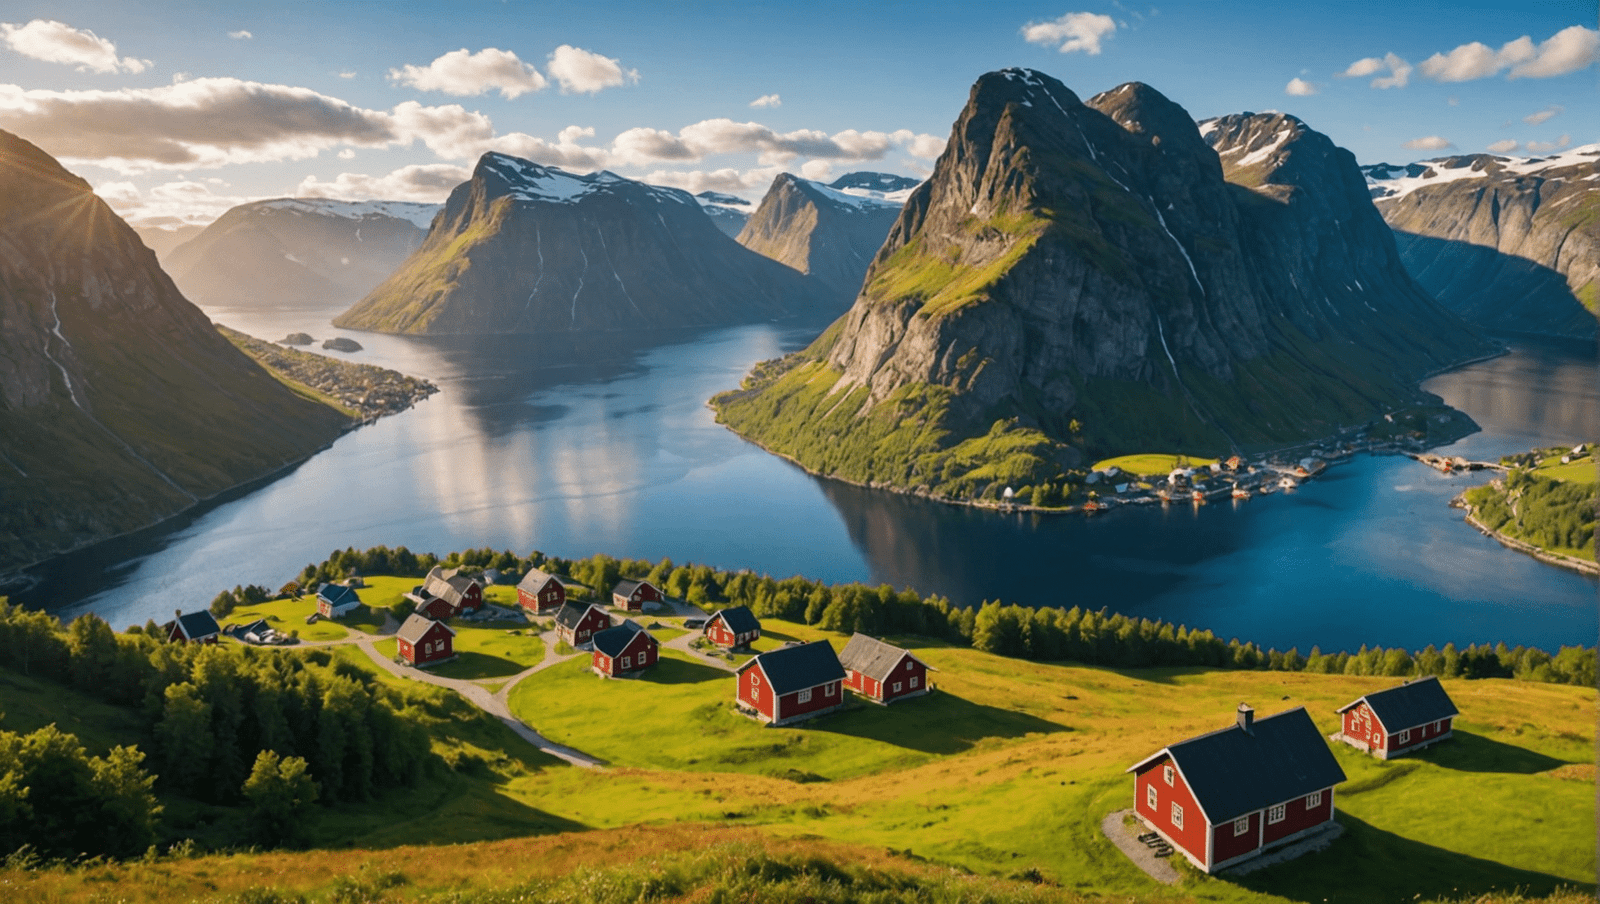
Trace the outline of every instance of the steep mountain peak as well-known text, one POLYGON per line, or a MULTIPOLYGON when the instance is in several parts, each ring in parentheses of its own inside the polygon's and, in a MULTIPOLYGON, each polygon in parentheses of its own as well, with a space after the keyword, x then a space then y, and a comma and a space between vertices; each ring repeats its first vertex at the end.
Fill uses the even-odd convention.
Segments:
POLYGON ((1135 80, 1089 98, 1086 105, 1104 113, 1130 134, 1149 137, 1151 144, 1169 152, 1174 142, 1185 151, 1194 152, 1204 147, 1193 120, 1182 107, 1151 86, 1135 80))
POLYGON ((577 203, 589 195, 622 191, 646 191, 662 199, 692 205, 696 203, 691 195, 678 189, 650 185, 623 177, 607 170, 586 174, 573 174, 554 166, 547 166, 499 152, 486 152, 475 167, 470 185, 483 185, 485 198, 491 200, 504 196, 519 201, 540 201, 558 203, 577 203))
POLYGON ((815 278, 847 302, 856 296, 868 266, 900 212, 902 203, 870 195, 859 189, 849 193, 788 173, 779 173, 736 239, 745 247, 815 278))

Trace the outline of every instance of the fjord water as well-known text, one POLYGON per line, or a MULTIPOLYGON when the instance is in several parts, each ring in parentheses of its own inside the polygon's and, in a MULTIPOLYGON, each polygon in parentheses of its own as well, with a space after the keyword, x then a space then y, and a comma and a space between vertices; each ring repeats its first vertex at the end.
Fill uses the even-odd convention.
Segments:
MULTIPOLYGON (((704 400, 737 384, 752 363, 805 345, 820 325, 788 322, 683 334, 422 339, 347 332, 366 347, 352 357, 434 380, 442 391, 409 411, 346 434, 330 448, 278 478, 174 522, 47 563, 20 601, 70 615, 94 610, 117 627, 204 606, 219 590, 246 582, 276 587, 335 549, 383 544, 439 553, 481 545, 580 558, 597 552, 841 581, 889 582, 971 605, 988 599, 1101 609, 1177 622, 1283 649, 1491 642, 1538 645, 1593 644, 1600 630, 1595 581, 1504 549, 1465 525, 1447 500, 1485 476, 1444 476, 1404 457, 1359 456, 1294 492, 1236 503, 1129 508, 1098 516, 1008 514, 953 506, 817 479, 716 426, 704 400)), ((1600 438, 1600 401, 1593 349, 1514 340, 1512 354, 1436 377, 1426 385, 1486 428, 1448 451, 1479 457, 1600 438)), ((299 329, 327 339, 327 312, 212 310, 213 319, 269 340, 299 329)))

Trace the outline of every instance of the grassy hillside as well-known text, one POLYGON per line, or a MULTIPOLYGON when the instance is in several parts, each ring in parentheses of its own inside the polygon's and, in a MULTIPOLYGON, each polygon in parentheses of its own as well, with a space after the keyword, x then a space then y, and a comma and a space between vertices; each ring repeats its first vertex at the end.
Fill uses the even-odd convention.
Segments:
POLYGON ((1463 495, 1470 512, 1485 528, 1554 555, 1591 562, 1595 559, 1595 522, 1598 501, 1596 461, 1585 454, 1563 464, 1565 449, 1549 449, 1518 456, 1508 456, 1503 462, 1513 469, 1503 478, 1469 490, 1463 495))

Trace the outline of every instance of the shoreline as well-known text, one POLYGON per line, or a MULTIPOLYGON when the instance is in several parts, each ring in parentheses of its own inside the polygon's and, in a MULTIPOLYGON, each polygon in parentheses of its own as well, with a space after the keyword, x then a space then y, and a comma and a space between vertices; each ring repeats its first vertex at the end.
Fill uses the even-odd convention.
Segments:
POLYGON ((1466 512, 1463 520, 1484 535, 1493 539, 1508 549, 1522 553, 1544 563, 1564 568, 1591 577, 1600 577, 1600 562, 1581 559, 1552 552, 1487 527, 1476 516, 1462 494, 1451 500, 1451 506, 1464 508, 1466 512))

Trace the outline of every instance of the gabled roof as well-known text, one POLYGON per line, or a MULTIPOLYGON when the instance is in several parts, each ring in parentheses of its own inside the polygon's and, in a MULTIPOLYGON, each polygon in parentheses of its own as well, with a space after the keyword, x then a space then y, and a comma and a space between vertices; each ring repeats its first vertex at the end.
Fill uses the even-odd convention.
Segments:
POLYGON ((568 600, 556 611, 555 618, 557 624, 574 630, 590 610, 597 610, 609 620, 609 614, 602 608, 592 603, 582 602, 576 602, 568 600))
POLYGON ((452 635, 456 633, 446 624, 430 619, 424 615, 417 613, 413 613, 405 621, 397 633, 397 637, 413 644, 422 639, 425 634, 435 626, 442 627, 452 635))
POLYGON ((317 595, 319 599, 327 600, 331 606, 338 607, 347 603, 360 603, 359 596, 354 588, 348 586, 330 583, 325 583, 318 591, 317 595))
POLYGON ((760 622, 746 606, 737 606, 719 610, 706 621, 708 627, 710 622, 720 619, 728 630, 737 635, 746 633, 759 631, 761 627, 760 622))
POLYGON ((211 613, 205 609, 200 611, 177 615, 176 620, 184 636, 192 640, 202 638, 220 633, 220 627, 211 613))
POLYGON ((1299 707, 1255 721, 1249 733, 1237 724, 1174 744, 1127 769, 1131 773, 1163 755, 1170 755, 1210 823, 1218 824, 1343 782, 1347 778, 1304 707, 1299 707))
POLYGON ((654 588, 654 585, 646 580, 620 580, 613 589, 613 594, 629 597, 641 586, 648 585, 654 588))
POLYGON ((597 632, 592 637, 594 648, 606 656, 616 657, 622 653, 637 634, 644 633, 647 637, 651 637, 640 625, 631 619, 625 619, 620 625, 597 632))
POLYGON ((776 695, 781 695, 845 679, 844 670, 830 643, 824 639, 810 643, 788 646, 758 654, 739 667, 738 673, 759 665, 776 695))
POLYGON ((935 670, 906 650, 860 633, 854 633, 838 657, 844 667, 880 681, 886 679, 904 657, 910 657, 930 670, 935 670))
POLYGON ((517 586, 519 590, 524 590, 532 593, 536 592, 549 582, 556 579, 551 575, 539 569, 531 568, 517 586))
POLYGON ((1458 710, 1436 677, 1429 676, 1363 696, 1336 711, 1342 714, 1365 700, 1386 730, 1391 732, 1407 729, 1459 715, 1458 710))
POLYGON ((432 596, 444 599, 454 605, 459 606, 468 587, 477 582, 474 578, 459 574, 459 569, 443 569, 436 565, 429 573, 423 586, 426 593, 432 596))

